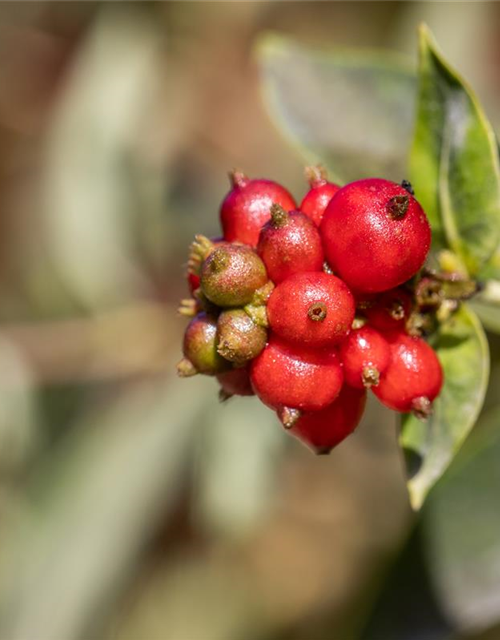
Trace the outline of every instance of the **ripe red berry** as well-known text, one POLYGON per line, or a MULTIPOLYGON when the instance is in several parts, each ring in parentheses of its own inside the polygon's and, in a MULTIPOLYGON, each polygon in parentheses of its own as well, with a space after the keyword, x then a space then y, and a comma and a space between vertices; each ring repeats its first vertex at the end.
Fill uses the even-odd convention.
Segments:
POLYGON ((421 338, 415 337, 399 332, 389 336, 391 359, 389 366, 380 379, 379 385, 373 388, 373 392, 384 405, 396 411, 405 412, 413 411, 417 417, 426 418, 431 412, 431 404, 440 392, 443 381, 443 374, 441 365, 435 351, 421 338))
POLYGON ((323 267, 324 257, 321 239, 318 229, 310 219, 302 213, 297 211, 288 213, 279 205, 274 204, 271 208, 271 218, 264 226, 261 231, 257 251, 265 264, 269 278, 276 284, 284 280, 295 273, 307 271, 321 271, 323 267))
POLYGON ((201 270, 201 290, 208 300, 221 307, 234 307, 246 305, 251 301, 256 290, 268 282, 268 278, 264 264, 257 254, 249 246, 225 243, 212 250, 207 259, 203 262, 201 270))
POLYGON ((366 325, 352 331, 342 344, 340 354, 344 369, 344 376, 347 384, 358 388, 377 386, 380 379, 380 375, 384 373, 389 365, 390 359, 390 347, 386 339, 376 330, 366 325))
POLYGON ((220 385, 219 398, 221 401, 225 401, 234 395, 245 396, 255 395, 251 385, 248 367, 243 367, 241 368, 236 368, 226 372, 217 375, 217 379, 220 385))
POLYGON ((311 347, 331 346, 339 342, 349 333, 354 317, 355 308, 354 299, 347 286, 337 277, 321 272, 309 272, 295 274, 278 285, 270 296, 267 308, 269 324, 272 330, 279 336, 288 341, 311 347))
POLYGON ((319 227, 326 208, 330 201, 340 188, 340 186, 327 181, 326 176, 326 172, 320 167, 312 167, 306 168, 306 175, 309 181, 310 189, 301 202, 299 209, 307 216, 319 227))
POLYGON ((243 173, 234 171, 231 175, 232 188, 223 201, 221 207, 220 214, 224 237, 228 242, 238 241, 256 247, 259 239, 259 235, 262 227, 270 218, 270 210, 273 203, 280 204, 287 212, 296 209, 296 204, 292 196, 286 189, 277 183, 269 180, 259 179, 249 180, 243 173))
POLYGON ((327 207, 321 225, 321 229, 326 257, 333 270, 356 292, 380 292, 394 288, 412 277, 422 267, 430 247, 431 235, 430 227, 424 211, 412 195, 398 184, 383 179, 367 179, 351 183, 340 189, 327 207))
POLYGON ((380 331, 385 332, 399 330, 403 330, 406 322, 410 316, 412 305, 412 299, 410 294, 402 288, 398 288, 385 292, 367 305, 364 311, 370 325, 380 331))
POLYGON ((192 319, 185 332, 183 343, 183 352, 185 357, 177 364, 177 371, 179 376, 185 377, 201 373, 208 375, 214 375, 230 369, 232 365, 217 352, 217 320, 203 312, 192 319))
POLYGON ((337 399, 327 407, 319 411, 302 414, 288 431, 296 437, 317 454, 329 454, 331 450, 355 430, 362 417, 366 402, 366 391, 353 388, 348 385, 344 385, 337 399))
POLYGON ((339 394, 343 380, 342 368, 338 356, 334 351, 320 350, 310 350, 298 347, 293 347, 271 336, 268 345, 251 363, 251 381, 255 392, 265 404, 275 409, 290 408, 311 411, 322 409, 331 403, 339 394))

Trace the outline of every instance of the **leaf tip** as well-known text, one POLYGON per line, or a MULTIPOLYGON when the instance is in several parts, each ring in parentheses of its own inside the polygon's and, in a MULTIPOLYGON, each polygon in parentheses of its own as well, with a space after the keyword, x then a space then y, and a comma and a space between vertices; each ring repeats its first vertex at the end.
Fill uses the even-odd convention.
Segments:
POLYGON ((425 500, 426 494, 422 487, 415 483, 411 481, 407 483, 408 494, 411 507, 414 512, 419 512, 422 507, 425 500))

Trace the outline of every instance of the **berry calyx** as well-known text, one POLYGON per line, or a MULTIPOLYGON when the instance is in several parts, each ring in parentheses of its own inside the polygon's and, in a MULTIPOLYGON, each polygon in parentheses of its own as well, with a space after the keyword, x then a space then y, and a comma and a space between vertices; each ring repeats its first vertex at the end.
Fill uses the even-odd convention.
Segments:
POLYGON ((386 371, 390 361, 390 347, 386 339, 377 331, 366 325, 352 331, 342 344, 340 354, 344 369, 344 375, 346 383, 357 388, 377 386, 380 380, 380 376, 386 371))
POLYGON ((299 209, 307 216, 319 227, 320 224, 326 208, 333 197, 341 187, 328 181, 326 172, 323 167, 317 166, 306 167, 305 173, 311 188, 304 197, 300 205, 299 209))
POLYGON ((325 350, 309 350, 302 347, 293 347, 272 336, 268 344, 258 357, 252 361, 250 372, 252 384, 255 392, 264 403, 272 408, 280 410, 284 408, 312 411, 319 410, 330 404, 339 394, 343 380, 343 375, 340 360, 336 352, 325 350))
POLYGON ((177 372, 180 377, 186 377, 201 373, 208 375, 215 375, 227 370, 231 367, 230 363, 221 356, 217 351, 217 320, 203 312, 192 319, 187 328, 184 336, 183 347, 184 358, 177 364, 177 372))
POLYGON ((242 396, 249 396, 254 395, 250 380, 249 371, 247 367, 242 367, 240 368, 236 368, 217 375, 217 380, 220 386, 219 395, 219 401, 224 402, 235 395, 242 396))
POLYGON ((290 342, 312 347, 326 347, 335 345, 348 335, 354 318, 355 306, 353 297, 348 288, 340 279, 335 276, 321 272, 295 273, 276 287, 270 297, 267 308, 267 313, 270 327, 277 335, 290 342))
POLYGON ((189 248, 187 271, 187 277, 189 289, 192 294, 200 287, 200 276, 202 263, 216 246, 221 244, 225 241, 221 238, 210 239, 200 234, 196 234, 194 239, 189 248))
POLYGON ((331 450, 353 432, 360 422, 366 403, 366 391, 354 388, 344 384, 338 398, 331 404, 320 411, 304 413, 292 424, 288 431, 292 435, 298 439, 315 453, 321 455, 329 454, 331 450))
POLYGON ((217 322, 217 335, 218 339, 217 350, 221 356, 237 365, 241 365, 254 358, 264 349, 267 339, 267 333, 266 329, 254 323, 247 313, 242 309, 230 309, 221 313, 217 322))
POLYGON ((368 302, 363 309, 369 324, 376 329, 383 332, 395 331, 403 329, 410 316, 412 308, 412 298, 409 292, 402 288, 398 288, 383 293, 375 299, 368 302))
POLYGON ((269 220, 271 206, 275 203, 281 205, 287 212, 296 209, 296 204, 292 196, 284 187, 273 181, 262 179, 248 179, 242 172, 236 171, 231 174, 232 189, 226 196, 221 206, 220 216, 225 240, 231 242, 238 241, 253 247, 257 246, 262 226, 269 220))
POLYGON ((380 379, 379 385, 373 388, 373 392, 384 405, 394 410, 402 412, 414 412, 417 417, 424 418, 431 414, 432 408, 432 402, 440 392, 443 381, 443 373, 441 365, 435 352, 422 338, 399 332, 389 336, 391 359, 388 367, 380 379))
POLYGON ((276 284, 296 273, 303 271, 321 271, 323 267, 324 257, 321 239, 318 229, 310 219, 302 213, 297 211, 289 213, 277 203, 271 207, 271 218, 261 230, 257 251, 265 264, 269 278, 276 284))
POLYGON ((268 282, 268 278, 264 264, 257 254, 250 248, 244 245, 224 244, 214 249, 202 264, 200 286, 203 293, 211 302, 221 307, 234 307, 243 306, 251 302, 254 292, 268 282))
POLYGON ((324 248, 327 260, 336 273, 356 292, 382 292, 396 287, 414 276, 424 263, 430 247, 431 233, 426 215, 414 197, 398 184, 383 179, 367 179, 351 183, 341 188, 330 202, 324 214, 321 226, 324 248))

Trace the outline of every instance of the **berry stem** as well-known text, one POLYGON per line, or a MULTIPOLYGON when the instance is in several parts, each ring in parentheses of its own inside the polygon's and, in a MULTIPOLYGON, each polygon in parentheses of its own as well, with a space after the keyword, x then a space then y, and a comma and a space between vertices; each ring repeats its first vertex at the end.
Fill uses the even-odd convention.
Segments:
POLYGON ((329 455, 331 452, 333 448, 334 447, 317 447, 315 450, 316 455, 329 455))
POLYGON ((324 302, 319 301, 313 303, 309 308, 307 314, 309 318, 313 321, 318 322, 323 322, 327 315, 327 308, 324 302))
POLYGON ((406 190, 410 195, 414 196, 414 191, 411 182, 405 179, 401 181, 401 184, 402 188, 406 190))
POLYGON ((305 175, 308 182, 311 188, 317 187, 321 186, 327 182, 327 173, 324 167, 320 165, 313 165, 305 167, 305 175))
POLYGON ((249 180, 246 174, 242 171, 238 169, 234 169, 229 172, 229 177, 232 188, 243 188, 248 184, 249 180))
POLYGON ((270 212, 271 218, 271 222, 272 226, 276 229, 284 227, 288 223, 289 219, 289 214, 280 204, 274 203, 271 207, 270 212))
POLYGON ((334 272, 330 265, 329 265, 327 261, 324 261, 323 266, 323 272, 328 274, 330 275, 334 275, 334 272))
POLYGON ((187 270, 189 274, 200 275, 201 265, 202 263, 208 256, 214 248, 214 243, 206 237, 198 233, 189 248, 188 265, 187 270))
POLYGON ((398 299, 392 301, 389 307, 386 308, 391 318, 397 321, 402 320, 405 316, 405 309, 403 303, 398 299))
POLYGON ((411 405, 412 407, 412 413, 420 420, 424 420, 428 419, 431 414, 432 416, 432 405, 429 399, 425 396, 421 396, 413 400, 411 405))
POLYGON ((193 317, 197 314, 198 310, 198 305, 197 301, 191 298, 182 299, 179 306, 177 311, 180 316, 193 317))
POLYGON ((278 416, 283 425, 287 429, 291 429, 297 422, 301 416, 301 412, 297 409, 292 408, 288 407, 283 407, 278 410, 278 416))
POLYGON ((269 326, 266 307, 265 305, 261 305, 248 304, 244 308, 245 313, 249 316, 256 325, 266 328, 270 327, 269 326))
POLYGON ((397 220, 403 219, 407 212, 409 204, 409 199, 408 195, 396 195, 388 201, 387 206, 387 210, 389 214, 392 219, 397 220))
POLYGON ((376 367, 364 367, 362 374, 362 380, 364 387, 369 388, 373 386, 378 386, 380 379, 380 374, 376 367))
POLYGON ((220 389, 218 395, 219 401, 222 403, 226 402, 234 395, 227 392, 222 389, 220 389))
POLYGON ((197 370, 191 362, 191 361, 186 358, 182 358, 177 365, 177 372, 178 376, 183 378, 186 377, 190 377, 195 375, 199 372, 197 370))

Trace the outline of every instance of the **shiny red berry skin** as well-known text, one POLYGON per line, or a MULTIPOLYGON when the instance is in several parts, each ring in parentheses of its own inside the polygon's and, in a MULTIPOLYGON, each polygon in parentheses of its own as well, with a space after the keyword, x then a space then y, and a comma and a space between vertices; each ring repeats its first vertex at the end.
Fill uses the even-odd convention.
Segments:
POLYGON ((379 382, 380 376, 387 370, 390 360, 390 346, 386 339, 377 331, 366 325, 358 329, 353 330, 341 345, 340 354, 344 369, 344 377, 347 384, 357 388, 376 386, 379 382))
POLYGON ((435 352, 422 338, 410 336, 402 332, 398 332, 389 336, 391 359, 389 366, 380 379, 379 385, 373 388, 373 392, 382 403, 391 409, 401 412, 415 411, 419 417, 425 417, 430 411, 430 403, 439 395, 443 382, 443 373, 441 365, 435 352))
POLYGON ((318 227, 320 224, 326 208, 333 197, 340 188, 340 186, 330 182, 326 178, 326 173, 322 167, 313 167, 306 168, 306 175, 309 179, 310 189, 304 197, 300 205, 299 209, 312 220, 318 227))
POLYGON ((304 413, 288 431, 302 442, 316 454, 329 454, 331 450, 353 432, 358 425, 362 417, 366 402, 366 390, 356 389, 344 384, 337 399, 325 408, 317 412, 304 413))
POLYGON ((401 288, 397 288, 383 293, 365 307, 364 312, 369 324, 380 331, 385 332, 390 332, 399 330, 403 330, 406 323, 410 315, 412 307, 412 297, 407 291, 401 288))
POLYGON ((321 239, 318 229, 310 219, 302 213, 296 211, 288 213, 281 207, 273 205, 270 219, 261 230, 257 251, 266 267, 269 278, 276 284, 299 272, 322 271, 324 260, 324 256, 321 239))
POLYGON ((335 272, 356 292, 382 292, 398 286, 416 274, 424 263, 430 247, 431 237, 430 227, 425 213, 414 197, 398 184, 382 179, 366 179, 351 183, 341 188, 329 203, 321 223, 321 232, 327 261, 335 272))
POLYGON ((256 248, 259 239, 259 235, 262 227, 270 218, 270 208, 275 203, 281 205, 287 212, 296 209, 296 204, 290 193, 283 187, 277 183, 269 180, 259 179, 250 180, 245 176, 239 173, 234 173, 232 177, 233 187, 221 204, 220 215, 224 238, 230 242, 238 241, 256 248))
POLYGON ((267 313, 270 327, 280 337, 290 342, 310 347, 324 347, 333 346, 348 335, 354 318, 355 308, 354 298, 346 285, 335 276, 321 272, 309 272, 295 274, 278 285, 274 290, 268 302, 267 313))
POLYGON ((268 344, 258 357, 252 361, 250 371, 251 380, 254 391, 265 404, 275 409, 286 407, 310 411, 315 411, 323 408, 332 403, 339 393, 342 386, 343 376, 340 360, 336 352, 325 350, 309 350, 302 347, 293 347, 272 336, 268 344))

